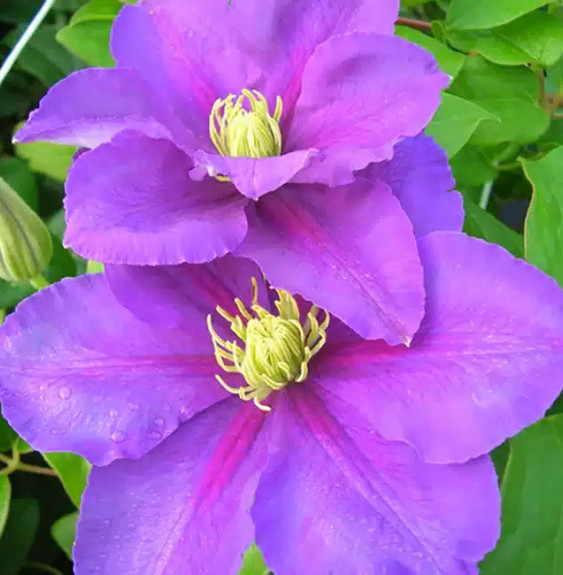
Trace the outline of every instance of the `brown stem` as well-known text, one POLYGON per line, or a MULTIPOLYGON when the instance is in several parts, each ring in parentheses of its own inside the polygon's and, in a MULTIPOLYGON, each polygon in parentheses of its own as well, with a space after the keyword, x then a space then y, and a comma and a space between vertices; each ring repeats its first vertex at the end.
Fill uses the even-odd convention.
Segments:
POLYGON ((43 475, 56 477, 57 473, 49 468, 32 465, 21 462, 20 463, 19 456, 12 458, 0 453, 0 462, 5 463, 5 468, 0 471, 0 474, 8 475, 16 471, 28 472, 43 475))
POLYGON ((424 31, 431 31, 431 23, 419 20, 408 18, 403 17, 399 17, 396 22, 399 25, 405 26, 424 31))

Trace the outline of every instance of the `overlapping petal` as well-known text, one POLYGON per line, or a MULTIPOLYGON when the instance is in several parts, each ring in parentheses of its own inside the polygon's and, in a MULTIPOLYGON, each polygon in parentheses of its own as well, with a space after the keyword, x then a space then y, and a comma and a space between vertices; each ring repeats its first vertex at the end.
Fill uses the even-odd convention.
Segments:
POLYGON ((277 427, 279 452, 272 457, 260 481, 252 511, 256 527, 256 541, 263 552, 268 566, 278 575, 341 573, 351 574, 380 573, 431 575, 466 575, 477 572, 476 562, 493 547, 498 535, 500 507, 495 471, 487 457, 461 465, 428 465, 419 460, 412 449, 403 444, 386 442, 344 401, 340 402, 336 416, 329 414, 308 385, 291 387, 284 401, 277 402, 267 424, 277 427))
POLYGON ((353 172, 375 161, 387 160, 392 157, 394 145, 402 138, 417 135, 429 121, 440 104, 440 92, 449 83, 448 77, 440 71, 433 56, 423 49, 397 37, 372 34, 354 33, 331 38, 317 48, 304 70, 302 87, 285 145, 285 151, 316 148, 326 155, 326 159, 312 160, 309 180, 306 171, 299 173, 299 181, 321 182, 332 186, 353 181, 353 172))
POLYGON ((421 134, 413 138, 406 138, 396 145, 391 160, 372 164, 359 175, 375 181, 382 180, 390 186, 413 224, 415 235, 419 238, 434 231, 462 231, 464 216, 462 196, 457 192, 451 191, 455 184, 446 154, 432 139, 421 134))
POLYGON ((279 156, 260 158, 221 156, 217 154, 210 154, 200 151, 193 156, 197 166, 197 174, 203 168, 205 174, 227 176, 236 187, 238 191, 248 198, 256 200, 265 194, 278 189, 291 180, 302 170, 307 168, 311 161, 318 153, 314 150, 300 150, 279 156))
POLYGON ((259 302, 264 308, 269 308, 269 297, 259 267, 245 258, 228 255, 207 264, 196 265, 160 266, 106 266, 106 275, 109 285, 120 302, 142 320, 169 328, 182 328, 189 331, 206 323, 207 316, 220 306, 231 314, 239 313, 234 300, 238 298, 249 307, 253 299, 252 278, 257 280, 259 302))
POLYGON ((188 175, 193 166, 189 158, 169 141, 152 139, 134 132, 122 132, 110 142, 80 156, 71 170, 66 188, 67 229, 65 237, 66 244, 85 257, 109 263, 152 264, 202 263, 223 255, 237 247, 246 234, 247 222, 244 210, 247 200, 232 187, 210 178, 195 183, 188 175))
POLYGON ((501 248, 457 233, 437 232, 422 239, 419 243, 425 274, 427 303, 425 318, 410 348, 391 348, 380 342, 342 342, 333 347, 329 344, 311 375, 323 390, 322 396, 329 406, 333 398, 340 398, 366 417, 372 426, 387 439, 402 440, 412 444, 426 461, 438 463, 462 462, 491 450, 505 439, 540 418, 560 393, 563 382, 563 293, 557 283, 523 261, 514 258, 501 248))
POLYGON ((5 322, 0 357, 0 399, 4 415, 21 436, 41 451, 71 451, 81 454, 95 464, 105 464, 117 458, 142 456, 175 430, 179 424, 228 395, 214 380, 217 366, 205 323, 194 323, 190 329, 160 329, 139 320, 117 302, 102 274, 62 281, 24 301, 5 322))
POLYGON ((284 99, 286 110, 291 111, 299 91, 303 68, 317 46, 332 36, 357 30, 392 35, 399 5, 398 0, 250 0, 231 4, 216 0, 206 2, 178 0, 146 0, 138 6, 126 6, 117 18, 112 37, 112 51, 119 65, 137 69, 171 99, 176 113, 183 119, 184 124, 197 134, 207 136, 207 119, 215 99, 249 88, 258 89, 273 103, 278 94, 284 99), (135 30, 143 42, 131 42, 131 30, 135 30))
POLYGON ((141 573, 167 575, 190 573, 201 575, 236 575, 242 562, 242 555, 254 539, 254 531, 249 511, 258 477, 264 465, 264 445, 257 437, 265 415, 253 406, 242 404, 238 399, 230 398, 195 417, 149 454, 137 461, 118 461, 106 467, 93 469, 84 498, 75 551, 77 573, 105 575, 137 575, 141 573))
POLYGON ((156 94, 151 84, 143 79, 136 71, 129 69, 99 69, 93 68, 74 73, 55 85, 41 101, 38 109, 32 113, 27 123, 16 135, 16 141, 27 142, 41 140, 92 148, 109 141, 117 133, 124 130, 135 130, 151 137, 173 139, 173 134, 177 135, 180 142, 185 141, 188 135, 177 131, 177 120, 169 108, 156 94))
POLYGON ((411 224, 388 187, 382 183, 376 185, 366 180, 359 180, 347 186, 331 189, 320 186, 290 186, 264 197, 255 205, 249 206, 249 233, 236 252, 257 262, 272 285, 303 296, 341 319, 361 335, 371 339, 384 338, 392 344, 406 343, 417 330, 423 313, 424 299, 422 272, 411 224))

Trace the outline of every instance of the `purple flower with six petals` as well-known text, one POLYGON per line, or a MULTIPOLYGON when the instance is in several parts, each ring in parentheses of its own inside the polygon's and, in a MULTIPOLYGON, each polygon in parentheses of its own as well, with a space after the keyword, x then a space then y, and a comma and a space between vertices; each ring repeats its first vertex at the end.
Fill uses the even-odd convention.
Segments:
MULTIPOLYGON (((409 187, 402 183, 413 171, 402 155, 439 154, 433 143, 418 135, 433 115, 448 80, 427 51, 391 35, 398 12, 397 0, 246 0, 229 3, 224 0, 144 0, 137 5, 124 7, 114 26, 111 46, 118 68, 80 70, 52 88, 17 136, 18 141, 47 140, 89 148, 75 160, 66 186, 67 245, 85 257, 109 263, 139 265, 205 263, 230 252, 255 260, 272 284, 316 302, 368 339, 384 338, 391 344, 408 343, 420 324, 424 306, 423 278, 410 220, 409 187), (359 179, 355 173, 371 165, 359 179), (400 174, 390 183, 387 173, 400 174)), ((448 185, 431 191, 445 229, 459 231, 462 219, 460 195, 447 192, 452 183, 446 174, 448 185)), ((424 231, 432 231, 432 216, 424 231)), ((448 170, 444 157, 441 173, 448 170)))
POLYGON ((424 320, 410 348, 361 339, 336 318, 327 319, 319 309, 278 289, 278 300, 267 291, 255 263, 228 255, 208 264, 150 267, 108 266, 107 275, 85 276, 60 282, 24 301, 2 326, 0 397, 7 419, 24 438, 43 451, 72 450, 95 463, 84 498, 75 553, 77 574, 235 574, 245 549, 256 539, 275 575, 315 574, 464 575, 478 572, 476 564, 494 545, 499 530, 499 498, 495 473, 486 452, 542 415, 559 393, 563 359, 563 294, 555 282, 500 248, 454 232, 435 232, 419 240, 427 296, 424 320))

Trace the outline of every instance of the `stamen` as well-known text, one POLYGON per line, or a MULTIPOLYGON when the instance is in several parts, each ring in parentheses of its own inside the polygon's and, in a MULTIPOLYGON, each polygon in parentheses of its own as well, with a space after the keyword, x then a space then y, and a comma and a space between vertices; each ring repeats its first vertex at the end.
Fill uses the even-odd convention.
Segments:
MULTIPOLYGON (((273 116, 269 113, 268 104, 264 96, 258 91, 245 89, 235 101, 235 95, 231 94, 224 99, 218 99, 213 105, 209 120, 209 129, 210 137, 218 152, 223 156, 260 158, 280 155, 282 150, 282 138, 279 123, 283 109, 283 103, 280 97, 276 97, 276 104, 273 116)), ((224 176, 218 174, 216 178, 222 181, 229 180, 224 176)))
POLYGON ((307 314, 305 324, 301 324, 298 304, 293 296, 284 290, 275 289, 278 298, 274 305, 279 315, 274 315, 258 304, 258 282, 252 277, 252 303, 249 310, 239 298, 234 299, 239 315, 234 316, 217 306, 217 313, 229 323, 230 330, 244 343, 242 347, 235 341, 227 341, 219 336, 212 324, 211 314, 207 319, 208 328, 213 342, 217 363, 225 373, 238 373, 244 377, 246 385, 236 388, 228 385, 220 375, 216 375, 216 379, 228 392, 238 396, 242 401, 251 401, 261 410, 270 411, 270 407, 262 403, 273 391, 281 390, 292 382, 301 383, 307 378, 309 361, 319 352, 326 342, 326 333, 331 317, 326 311, 322 323, 317 319, 320 309, 313 305, 307 314))

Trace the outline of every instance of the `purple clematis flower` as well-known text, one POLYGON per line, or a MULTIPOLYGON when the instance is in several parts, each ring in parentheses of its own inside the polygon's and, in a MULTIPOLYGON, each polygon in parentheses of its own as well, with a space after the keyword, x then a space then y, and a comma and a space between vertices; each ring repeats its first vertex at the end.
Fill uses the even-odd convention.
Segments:
POLYGON ((64 280, 23 302, 1 328, 0 397, 5 415, 19 433, 41 451, 72 450, 95 463, 84 498, 75 553, 77 575, 202 574, 236 574, 243 552, 255 539, 276 575, 313 574, 459 575, 478 574, 476 563, 495 545, 499 526, 499 496, 493 468, 486 454, 495 446, 541 416, 560 391, 563 366, 563 293, 554 281, 502 249, 454 232, 434 232, 418 241, 425 272, 426 314, 410 348, 361 339, 336 318, 282 290, 268 291, 254 262, 228 255, 208 264, 153 267, 108 266, 107 274, 64 280))
POLYGON ((429 52, 391 35, 398 12, 398 0, 236 0, 143 0, 136 6, 125 6, 115 22, 111 46, 118 68, 80 70, 52 88, 17 136, 18 141, 46 140, 88 148, 75 161, 66 186, 67 245, 85 257, 109 263, 139 265, 203 263, 230 252, 255 260, 272 284, 316 302, 368 339, 384 338, 391 344, 408 343, 420 324, 424 307, 423 278, 412 227, 421 221, 426 230, 461 230, 462 214, 460 195, 448 192, 452 185, 445 159, 432 142, 418 136, 440 103, 440 91, 449 83, 429 52), (436 212, 420 204, 427 187, 436 212), (437 169, 444 187, 431 178, 437 169), (435 156, 441 156, 439 167, 433 165, 435 156), (358 181, 354 173, 367 168, 358 181), (419 199, 411 202, 415 188, 419 199))

